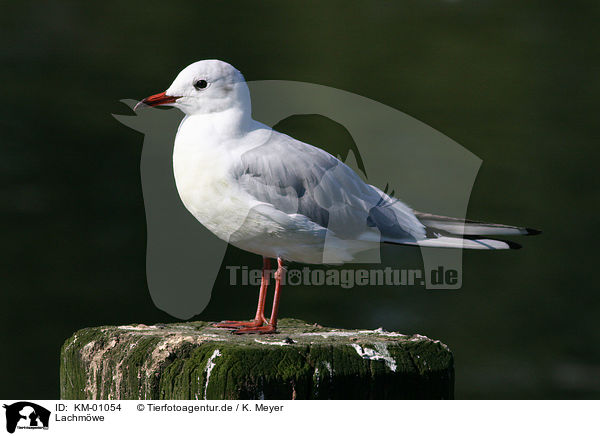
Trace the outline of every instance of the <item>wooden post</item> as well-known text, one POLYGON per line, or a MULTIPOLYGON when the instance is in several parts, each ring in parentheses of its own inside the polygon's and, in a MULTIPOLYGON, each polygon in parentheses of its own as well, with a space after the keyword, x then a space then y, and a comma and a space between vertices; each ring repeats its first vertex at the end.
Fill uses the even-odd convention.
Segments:
POLYGON ((278 326, 279 335, 233 335, 229 331, 212 327, 205 321, 152 326, 138 325, 94 327, 80 330, 65 342, 61 351, 61 399, 453 399, 454 372, 452 352, 443 343, 418 335, 406 335, 380 330, 347 330, 311 325, 292 319, 281 319, 278 326))

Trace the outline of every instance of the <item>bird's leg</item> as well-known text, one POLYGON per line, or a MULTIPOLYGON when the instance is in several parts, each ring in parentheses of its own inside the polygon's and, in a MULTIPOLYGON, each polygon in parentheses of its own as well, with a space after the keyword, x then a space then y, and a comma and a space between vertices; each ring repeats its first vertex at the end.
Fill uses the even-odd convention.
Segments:
POLYGON ((259 294, 259 298, 255 317, 255 321, 259 320, 261 326, 267 322, 264 316, 264 309, 268 286, 269 285, 270 267, 270 259, 263 257, 263 269, 261 279, 261 286, 259 294))
POLYGON ((270 265, 270 259, 265 257, 263 259, 263 265, 257 310, 254 320, 249 322, 247 321, 223 321, 219 323, 213 324, 213 326, 223 328, 259 327, 266 323, 267 321, 264 316, 264 307, 269 283, 270 265))
POLYGON ((268 324, 259 326, 242 328, 241 328, 233 332, 236 334, 255 333, 263 334, 275 333, 276 331, 281 289, 281 281, 285 272, 282 259, 277 258, 278 266, 275 276, 276 283, 271 317, 268 324))

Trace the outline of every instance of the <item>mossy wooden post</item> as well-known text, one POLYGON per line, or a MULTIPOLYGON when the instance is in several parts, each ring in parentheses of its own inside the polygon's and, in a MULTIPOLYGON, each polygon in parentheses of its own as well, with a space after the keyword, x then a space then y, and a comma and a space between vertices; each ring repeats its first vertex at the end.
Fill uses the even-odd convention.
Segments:
POLYGON ((409 336, 381 330, 347 330, 328 328, 284 318, 279 325, 280 333, 275 335, 233 335, 229 331, 211 327, 207 322, 196 322, 149 326, 140 325, 95 327, 80 330, 65 342, 61 351, 60 385, 62 399, 449 399, 453 397, 454 371, 452 353, 445 344, 419 335, 409 336))

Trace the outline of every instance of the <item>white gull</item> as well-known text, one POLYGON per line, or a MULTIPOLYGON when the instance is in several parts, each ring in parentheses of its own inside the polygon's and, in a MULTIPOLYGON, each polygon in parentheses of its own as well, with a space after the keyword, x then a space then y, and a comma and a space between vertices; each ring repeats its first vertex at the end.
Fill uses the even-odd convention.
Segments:
POLYGON ((362 252, 378 247, 380 243, 429 247, 484 249, 519 248, 516 243, 479 237, 483 235, 524 235, 538 232, 527 228, 470 221, 417 212, 399 200, 366 183, 347 165, 323 150, 276 131, 252 118, 249 90, 242 74, 230 64, 217 60, 204 60, 192 64, 182 70, 167 90, 144 99, 138 105, 158 106, 165 105, 174 106, 186 114, 178 129, 174 145, 173 162, 176 185, 183 204, 196 219, 221 239, 244 250, 263 256, 263 276, 255 319, 250 322, 224 321, 217 326, 238 329, 236 333, 258 332, 265 333, 275 332, 284 260, 313 264, 354 262, 362 252), (276 285, 272 316, 268 323, 263 314, 271 258, 277 259, 276 285))

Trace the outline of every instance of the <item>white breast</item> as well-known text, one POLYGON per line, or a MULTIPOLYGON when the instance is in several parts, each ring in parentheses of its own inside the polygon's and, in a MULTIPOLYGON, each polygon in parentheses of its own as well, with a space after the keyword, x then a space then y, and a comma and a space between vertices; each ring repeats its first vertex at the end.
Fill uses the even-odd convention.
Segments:
POLYGON ((193 216, 218 237, 228 242, 232 234, 239 230, 246 217, 251 206, 250 199, 238 191, 229 174, 228 152, 225 147, 219 146, 208 141, 203 144, 197 142, 197 135, 195 141, 190 141, 188 135, 180 130, 175 141, 173 160, 173 165, 176 184, 180 197, 185 206, 193 216))

